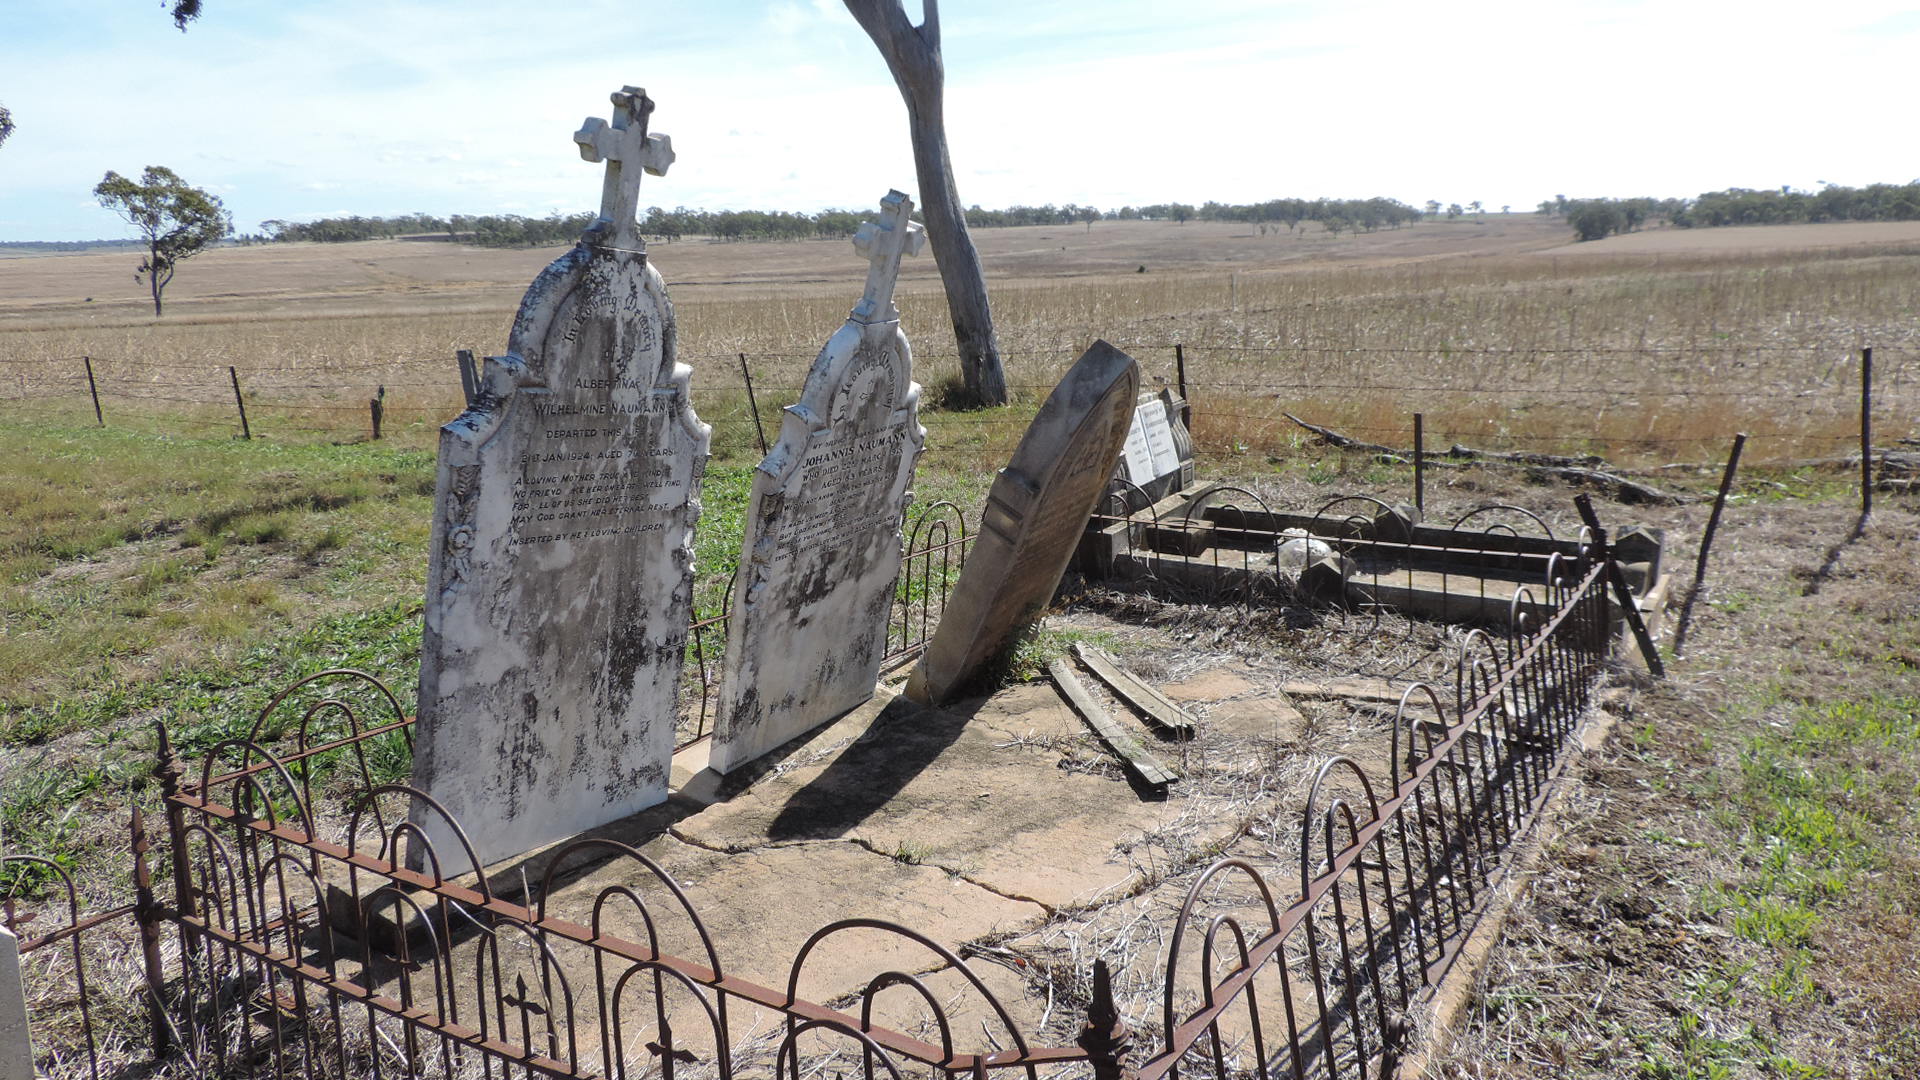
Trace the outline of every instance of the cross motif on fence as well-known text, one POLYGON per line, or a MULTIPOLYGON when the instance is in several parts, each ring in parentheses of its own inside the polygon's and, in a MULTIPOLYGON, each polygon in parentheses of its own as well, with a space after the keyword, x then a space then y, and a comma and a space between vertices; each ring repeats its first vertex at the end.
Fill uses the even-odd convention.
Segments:
POLYGON ((525 975, 521 974, 516 977, 516 992, 501 995, 500 1000, 503 1004, 513 1007, 520 1013, 522 1032, 522 1047, 532 1050, 532 1036, 531 1025, 533 1016, 548 1017, 549 1011, 544 1005, 529 996, 525 975))
POLYGON ((628 86, 610 96, 614 107, 612 123, 590 116, 573 136, 585 161, 606 163, 599 220, 610 224, 611 234, 605 246, 641 251, 636 216, 643 173, 664 176, 676 158, 669 136, 648 133, 649 118, 655 106, 642 88, 628 86))
POLYGON ((882 219, 879 223, 868 222, 861 225, 854 239, 856 250, 869 259, 870 267, 863 297, 851 314, 852 320, 868 323, 897 320, 899 314, 892 301, 901 257, 918 254, 925 242, 926 236, 923 228, 909 219, 914 205, 910 198, 897 190, 891 190, 881 201, 882 219))

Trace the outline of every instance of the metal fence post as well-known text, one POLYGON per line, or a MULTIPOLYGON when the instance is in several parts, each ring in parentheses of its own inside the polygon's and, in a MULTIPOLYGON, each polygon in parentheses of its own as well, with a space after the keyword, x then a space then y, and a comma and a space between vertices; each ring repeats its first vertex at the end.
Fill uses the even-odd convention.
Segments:
POLYGON ((757 407, 747 356, 743 351, 739 355, 746 392, 748 397, 758 445, 763 457, 767 454, 768 448, 757 407))
POLYGON ((1675 633, 1674 650, 1676 658, 1680 657, 1687 633, 1693 608, 1701 588, 1707 568, 1710 549, 1736 474, 1738 463, 1747 437, 1746 433, 1737 433, 1703 536, 1697 560, 1695 578, 1684 603, 1675 633))
POLYGON ((149 995, 152 1053, 157 1059, 171 1048, 171 1030, 166 1016, 164 994, 166 982, 160 947, 160 915, 153 895, 151 874, 147 858, 149 844, 140 807, 136 804, 132 809, 130 828, 135 890, 135 918, 139 928, 145 980, 149 995))
POLYGON ((243 439, 250 440, 251 436, 247 417, 235 367, 230 365, 229 373, 243 431, 243 439))
POLYGON ((1131 1048, 1131 1035, 1115 1003, 1112 992, 1110 971, 1104 959, 1095 959, 1093 974, 1093 994, 1088 1006, 1087 1021, 1077 1040, 1077 1045, 1087 1053, 1095 1080, 1123 1080, 1129 1073, 1126 1060, 1131 1048))
POLYGON ((1413 418, 1415 508, 1424 515, 1424 446, 1423 413, 1415 412, 1413 418))
POLYGON ((95 376, 90 357, 83 357, 93 406, 96 414, 96 421, 99 426, 104 427, 104 421, 95 376))
POLYGON ((1866 347, 1861 350, 1862 365, 1860 419, 1860 442, 1862 459, 1861 488, 1862 515, 1871 514, 1873 499, 1873 475, 1871 418, 1872 372, 1872 347, 1866 347))

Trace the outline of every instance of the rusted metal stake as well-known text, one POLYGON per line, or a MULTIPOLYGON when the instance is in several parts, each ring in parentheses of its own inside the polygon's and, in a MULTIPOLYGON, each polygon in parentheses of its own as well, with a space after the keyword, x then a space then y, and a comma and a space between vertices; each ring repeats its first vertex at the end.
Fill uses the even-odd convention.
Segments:
POLYGON ((136 804, 132 808, 130 828, 135 890, 135 918, 139 929, 146 986, 150 996, 150 1034, 153 1055, 157 1058, 167 1053, 171 1045, 171 1031, 165 1012, 164 995, 166 982, 160 947, 161 919, 153 895, 151 874, 147 859, 149 844, 140 807, 136 804))
POLYGON ((99 426, 104 427, 104 421, 93 368, 90 357, 83 357, 93 406, 96 414, 96 421, 99 426))
MULTIPOLYGON (((175 889, 174 908, 181 916, 191 918, 198 914, 196 895, 193 888, 184 813, 179 803, 181 771, 180 764, 174 753, 163 721, 155 721, 157 740, 155 778, 159 781, 168 830, 169 859, 172 869, 175 889)), ((181 932, 183 953, 197 956, 199 945, 198 935, 184 927, 181 932)))
POLYGON ((250 441, 251 435, 247 417, 235 367, 230 365, 229 368, 230 378, 243 431, 243 438, 250 441))
POLYGON ((1871 514, 1873 501, 1873 470, 1871 421, 1872 393, 1872 347, 1866 347, 1861 350, 1862 366, 1860 421, 1860 441, 1862 461, 1861 502, 1863 516, 1871 514))
POLYGON ((748 397, 758 445, 763 456, 768 452, 768 448, 757 407, 747 356, 743 351, 739 356, 743 375, 743 379, 748 397))
POLYGON ((1697 560, 1695 577, 1682 610, 1676 630, 1674 649, 1676 657, 1681 656, 1694 604, 1702 587, 1708 563, 1710 549, 1736 474, 1738 463, 1747 437, 1745 433, 1737 433, 1703 536, 1697 560))
POLYGON ((1592 544, 1596 557, 1602 560, 1606 575, 1650 672, 1656 677, 1665 678, 1664 665, 1638 608, 1637 601, 1626 581, 1619 564, 1614 558, 1604 528, 1600 525, 1589 496, 1583 492, 1575 497, 1576 506, 1592 537, 1592 544))
POLYGON ((1110 971, 1105 960, 1096 958, 1093 973, 1093 994, 1088 1006, 1087 1021, 1077 1040, 1077 1045, 1087 1053, 1095 1080, 1120 1080, 1128 1074, 1126 1060, 1131 1048, 1131 1034, 1122 1019, 1113 997, 1110 971))
POLYGON ((1424 516, 1424 447, 1423 414, 1416 412, 1413 416, 1414 462, 1415 506, 1424 516))

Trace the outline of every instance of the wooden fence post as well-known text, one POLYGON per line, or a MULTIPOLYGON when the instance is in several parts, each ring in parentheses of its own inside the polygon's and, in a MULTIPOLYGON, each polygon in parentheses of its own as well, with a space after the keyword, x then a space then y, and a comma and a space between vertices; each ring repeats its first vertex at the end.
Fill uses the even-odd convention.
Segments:
POLYGON ((477 377, 473 351, 466 349, 458 349, 456 355, 463 392, 465 406, 471 406, 477 391, 477 377))
POLYGON ((378 386, 377 395, 369 400, 371 417, 372 439, 377 440, 382 438, 383 403, 385 394, 384 384, 378 386))
POLYGON ((1192 409, 1189 393, 1183 344, 1177 342, 1174 346, 1175 353, 1177 388, 1183 403, 1182 414, 1182 422, 1191 432, 1192 422, 1192 409))
POLYGON ((104 421, 96 383, 95 376, 90 357, 83 357, 86 369, 92 403, 96 414, 96 421, 99 426, 104 427, 104 421))

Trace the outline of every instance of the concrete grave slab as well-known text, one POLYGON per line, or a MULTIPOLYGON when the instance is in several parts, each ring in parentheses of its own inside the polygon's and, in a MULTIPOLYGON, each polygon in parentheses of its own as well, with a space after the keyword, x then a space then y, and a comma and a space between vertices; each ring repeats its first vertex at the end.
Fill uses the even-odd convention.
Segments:
POLYGON ((910 219, 912 200, 895 190, 882 201, 883 221, 863 226, 854 243, 871 261, 865 293, 843 326, 828 340, 809 373, 799 402, 787 408, 780 438, 755 472, 710 755, 711 768, 725 774, 871 698, 885 648, 893 590, 902 559, 900 530, 915 464, 926 437, 918 419, 919 386, 912 381, 911 352, 892 298, 901 256, 918 251, 925 235, 910 219))
POLYGON ((922 703, 945 704, 963 693, 989 661, 1048 605, 1125 442, 1140 379, 1135 360, 1103 341, 1096 341, 1065 375, 1036 414, 1007 467, 997 475, 987 497, 980 532, 933 637, 907 683, 906 696, 922 703))
MULTIPOLYGON (((710 434, 688 400, 690 368, 676 362, 674 315, 660 273, 650 263, 632 220, 642 172, 663 173, 674 157, 667 138, 646 131, 653 102, 631 86, 614 95, 614 122, 590 120, 576 138, 586 159, 608 163, 600 218, 573 249, 549 265, 527 290, 514 323, 506 356, 487 358, 483 385, 465 413, 442 429, 428 589, 413 779, 462 823, 484 865, 637 811, 666 798, 676 695, 692 598, 692 537, 710 434)), ((449 827, 436 814, 418 815, 449 875, 469 870, 449 827)))
POLYGON ((1007 693, 1012 700, 1003 712, 997 698, 954 712, 924 709, 897 699, 856 739, 831 754, 779 771, 676 826, 676 834, 695 844, 720 850, 740 850, 756 845, 851 840, 881 854, 946 868, 994 893, 1057 908, 1083 902, 1130 882, 1137 869, 1119 849, 1127 842, 1176 820, 1182 808, 1174 802, 1142 802, 1123 780, 1061 769, 1060 741, 1086 738, 1078 718, 1046 687, 1024 687, 1007 693))

